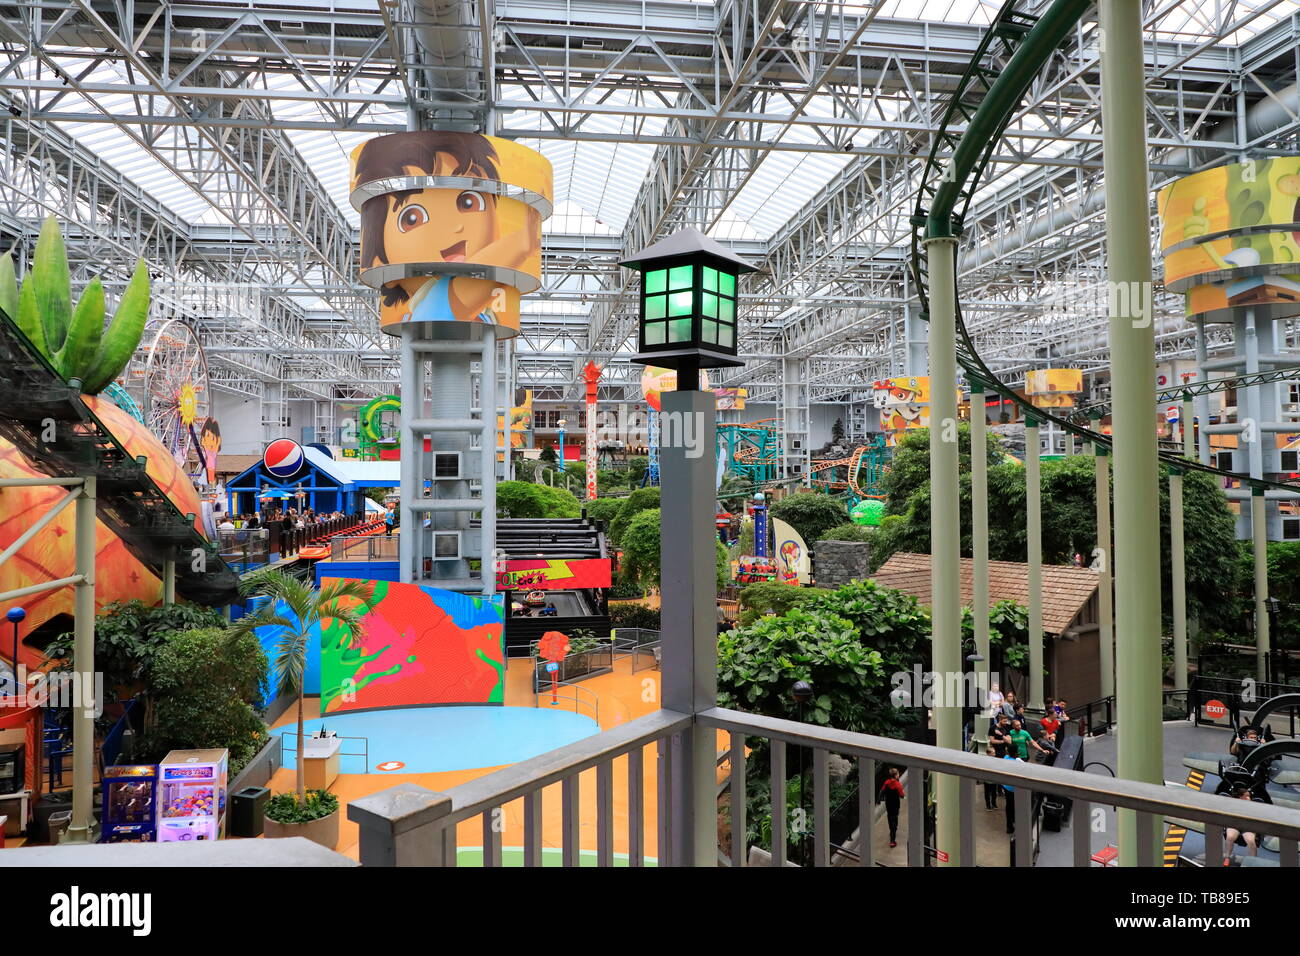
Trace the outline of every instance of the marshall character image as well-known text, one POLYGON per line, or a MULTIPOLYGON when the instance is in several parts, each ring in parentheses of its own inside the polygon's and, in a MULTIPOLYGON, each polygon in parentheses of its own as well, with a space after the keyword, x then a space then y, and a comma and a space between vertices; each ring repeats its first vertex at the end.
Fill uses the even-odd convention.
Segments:
MULTIPOLYGON (((538 254, 540 245, 540 215, 528 206, 523 227, 502 234, 499 198, 493 193, 471 189, 426 188, 382 194, 365 201, 361 214, 361 260, 363 270, 387 264, 465 262, 523 271, 529 259, 538 254)), ((364 145, 356 158, 354 184, 405 176, 461 177, 497 181, 499 156, 488 138, 478 134, 430 131, 381 137, 364 145)), ((494 281, 466 276, 438 275, 397 279, 382 286, 384 322, 457 321, 499 322, 493 308, 504 308, 507 289, 494 281)))

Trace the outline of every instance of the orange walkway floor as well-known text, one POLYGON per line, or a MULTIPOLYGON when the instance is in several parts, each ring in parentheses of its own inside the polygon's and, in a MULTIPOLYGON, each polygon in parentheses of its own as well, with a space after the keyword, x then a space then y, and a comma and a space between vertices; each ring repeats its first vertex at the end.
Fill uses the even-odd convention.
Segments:
MULTIPOLYGON (((599 726, 608 729, 659 709, 659 671, 646 668, 633 675, 630 658, 616 661, 613 673, 581 680, 580 686, 599 696, 599 726)), ((343 804, 407 781, 437 792, 480 777, 500 768, 495 767, 453 772, 341 774, 331 789, 343 804)), ((643 751, 643 845, 646 858, 657 856, 656 748, 652 745, 643 751)), ((614 853, 628 853, 628 798, 627 757, 614 760, 614 853)), ((595 822, 596 774, 593 769, 579 776, 580 824, 581 849, 595 852, 597 839, 595 822)), ((506 706, 533 706, 531 660, 511 660, 507 669, 506 706)), ((560 784, 543 789, 543 848, 560 849, 562 844, 560 784)), ((503 807, 501 840, 504 848, 523 846, 523 800, 517 800, 503 807)), ((345 809, 341 815, 338 851, 353 858, 358 858, 358 826, 347 820, 345 809)), ((458 825, 457 843, 460 848, 482 847, 482 819, 477 817, 458 825)), ((294 771, 281 768, 268 784, 275 794, 294 789, 294 771)), ((293 730, 292 708, 275 724, 275 731, 293 730)), ((320 713, 315 698, 307 700, 306 711, 309 718, 320 713)), ((719 749, 728 746, 728 734, 719 731, 719 749)), ((561 701, 561 706, 573 707, 574 703, 561 701)))

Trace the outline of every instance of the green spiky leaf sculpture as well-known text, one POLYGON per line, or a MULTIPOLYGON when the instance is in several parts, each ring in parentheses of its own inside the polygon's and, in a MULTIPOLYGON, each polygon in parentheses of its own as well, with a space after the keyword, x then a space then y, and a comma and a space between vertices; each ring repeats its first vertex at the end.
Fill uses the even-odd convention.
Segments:
POLYGON ((0 308, 12 316, 21 330, 69 384, 79 383, 84 394, 98 394, 122 373, 139 343, 148 314, 150 294, 149 277, 144 261, 139 259, 110 324, 105 328, 105 294, 98 276, 88 283, 74 309, 71 303, 71 285, 65 245, 56 219, 51 216, 43 222, 31 269, 20 286, 10 253, 0 257, 0 308))

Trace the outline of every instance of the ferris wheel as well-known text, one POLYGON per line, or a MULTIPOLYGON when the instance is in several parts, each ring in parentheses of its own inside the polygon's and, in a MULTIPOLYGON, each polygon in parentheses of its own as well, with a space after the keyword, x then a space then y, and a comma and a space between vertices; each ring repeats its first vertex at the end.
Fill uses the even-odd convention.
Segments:
POLYGON ((201 459, 197 435, 210 414, 209 402, 210 388, 207 364, 203 349, 191 327, 179 319, 172 319, 163 323, 152 336, 147 331, 144 339, 150 343, 134 357, 126 376, 128 388, 135 393, 146 426, 168 449, 179 464, 183 466, 191 450, 201 459))

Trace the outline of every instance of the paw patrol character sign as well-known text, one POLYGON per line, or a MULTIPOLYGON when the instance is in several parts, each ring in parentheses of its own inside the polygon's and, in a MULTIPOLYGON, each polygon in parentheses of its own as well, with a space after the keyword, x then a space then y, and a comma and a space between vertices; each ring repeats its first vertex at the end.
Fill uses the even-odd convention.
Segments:
POLYGON ((540 154, 511 141, 471 133, 448 131, 415 131, 379 137, 363 144, 352 153, 351 202, 361 214, 360 280, 382 292, 381 325, 392 334, 405 322, 475 322, 498 325, 506 337, 518 333, 520 295, 540 287, 541 255, 541 221, 551 214, 553 193, 551 164, 540 154))

